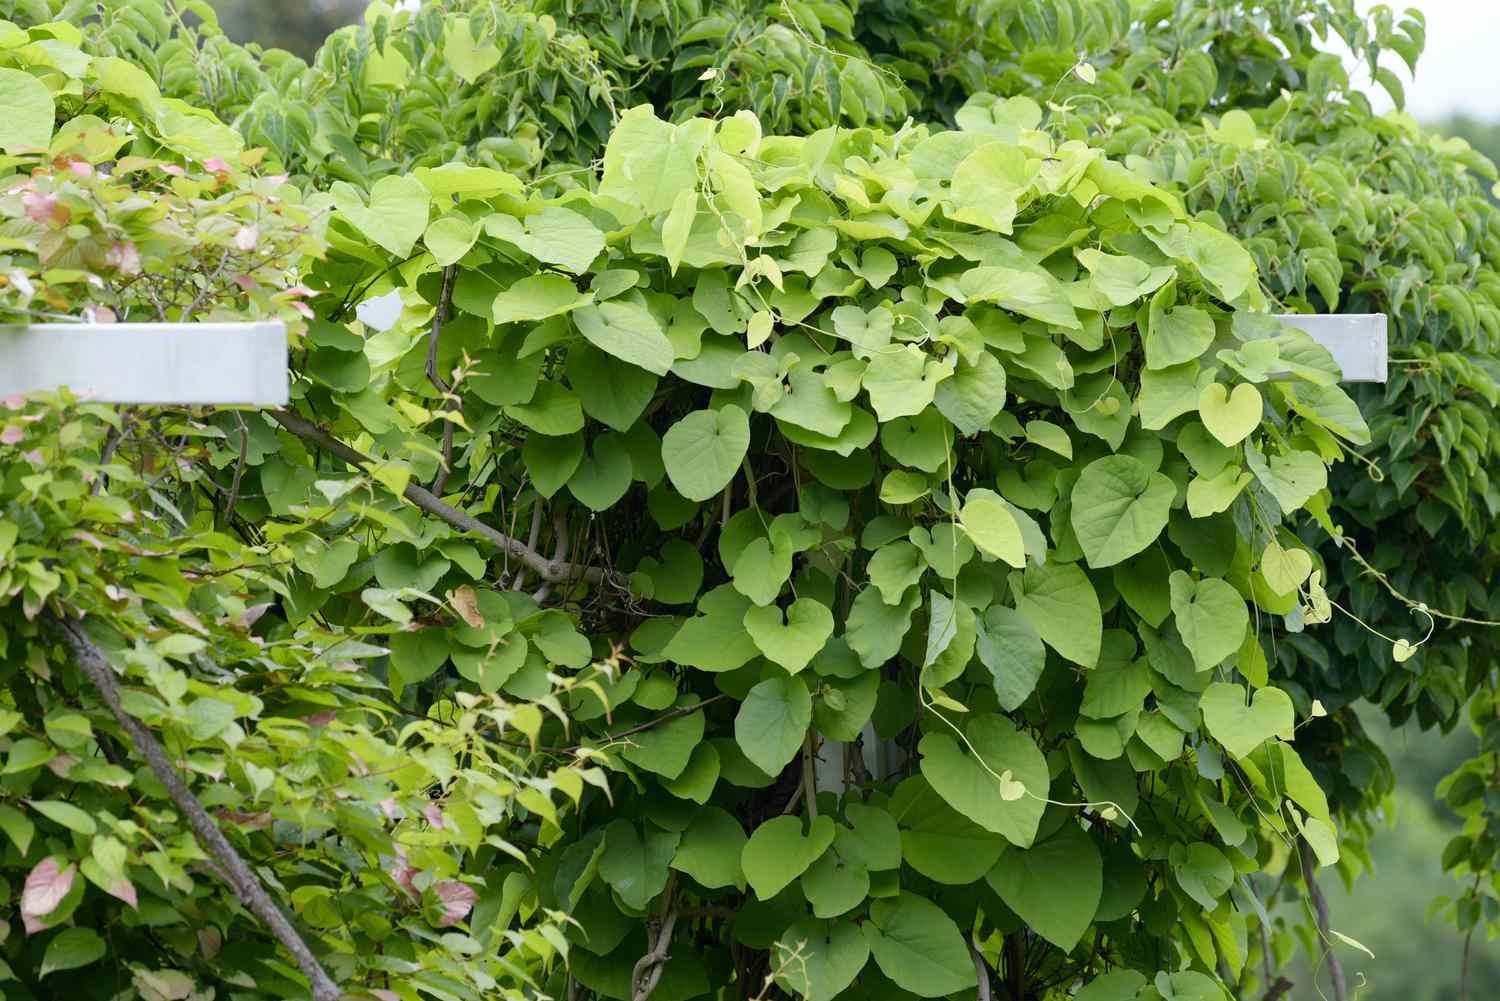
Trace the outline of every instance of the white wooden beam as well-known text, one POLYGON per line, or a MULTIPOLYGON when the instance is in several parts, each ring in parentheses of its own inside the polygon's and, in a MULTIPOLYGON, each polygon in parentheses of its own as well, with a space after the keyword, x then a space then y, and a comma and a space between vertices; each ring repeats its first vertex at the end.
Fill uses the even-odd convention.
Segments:
POLYGON ((289 399, 287 343, 284 324, 275 321, 256 323, 219 323, 155 324, 151 323, 0 325, 0 396, 55 390, 64 386, 95 401, 122 404, 195 404, 285 406, 289 399))
POLYGON ((1330 352, 1341 367, 1343 383, 1385 383, 1387 379, 1388 340, 1386 314, 1277 314, 1276 318, 1285 324, 1302 330, 1330 352))

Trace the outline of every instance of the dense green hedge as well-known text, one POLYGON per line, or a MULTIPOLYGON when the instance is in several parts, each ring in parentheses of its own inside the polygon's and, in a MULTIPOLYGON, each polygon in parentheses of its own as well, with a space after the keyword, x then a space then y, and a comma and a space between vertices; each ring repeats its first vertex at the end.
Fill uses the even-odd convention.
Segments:
MULTIPOLYGON (((105 940, 143 998, 216 983, 226 941, 245 996, 286 996, 295 975, 233 893, 182 868, 196 850, 151 776, 84 775, 72 758, 136 754, 73 663, 67 617, 87 612, 141 716, 160 730, 337 982, 384 996, 764 996, 962 996, 987 976, 999 992, 1117 998, 1260 996, 1301 930, 1321 957, 1302 885, 1313 854, 1353 875, 1389 777, 1346 704, 1369 696, 1398 718, 1449 724, 1471 692, 1495 685, 1491 632, 1489 591, 1494 493, 1487 480, 1497 321, 1493 236, 1472 153, 1371 112, 1316 36, 1334 30, 1392 86, 1378 55, 1416 59, 1422 23, 1321 3, 1024 3, 648 5, 373 5, 366 23, 333 36, 312 64, 227 43, 202 5, 4 3, 30 32, 0 31, 1 82, 22 97, 44 90, 61 123, 114 118, 112 147, 52 140, 52 168, 10 197, 0 309, 314 314, 296 343, 298 411, 274 416, 23 409, 5 427, 5 504, 18 529, 3 566, 21 589, 4 614, 15 765, 0 813, 30 932, 3 946, 24 990, 94 989, 105 940), (1326 352, 1250 312, 1268 308, 1389 312, 1399 374, 1384 394, 1343 395, 1326 352), (351 306, 391 287, 407 305, 392 331, 363 331, 351 306), (149 243, 160 216, 213 233, 218 244, 149 243), (895 741, 893 762, 839 749, 861 738, 895 741), (84 818, 54 807, 70 782, 89 788, 84 818), (141 164, 97 172, 128 141, 141 164)), ((1471 881, 1453 910, 1462 928, 1494 920, 1493 738, 1445 794, 1474 819, 1444 860, 1471 881)), ((1498 732, 1488 694, 1473 717, 1498 732)))

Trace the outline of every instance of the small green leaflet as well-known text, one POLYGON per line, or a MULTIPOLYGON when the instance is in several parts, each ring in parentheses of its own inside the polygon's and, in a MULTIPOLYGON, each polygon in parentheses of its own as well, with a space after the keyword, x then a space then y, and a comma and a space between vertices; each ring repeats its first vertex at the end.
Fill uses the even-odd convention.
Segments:
POLYGON ((662 440, 662 457, 668 477, 677 491, 690 500, 704 501, 719 493, 733 478, 749 448, 750 434, 748 415, 738 406, 731 404, 715 410, 699 410, 681 419, 667 431, 662 440))

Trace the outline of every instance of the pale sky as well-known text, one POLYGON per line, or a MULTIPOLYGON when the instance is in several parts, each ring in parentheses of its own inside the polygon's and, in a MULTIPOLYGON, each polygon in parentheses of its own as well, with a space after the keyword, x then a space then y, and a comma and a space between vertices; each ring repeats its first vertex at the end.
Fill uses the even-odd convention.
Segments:
MULTIPOLYGON (((1427 20, 1426 48, 1418 63, 1417 79, 1413 83, 1400 59, 1391 54, 1391 64, 1406 87, 1407 110, 1420 120, 1433 121, 1455 112, 1467 112, 1480 118, 1500 119, 1500 0, 1397 0, 1388 4, 1401 20, 1401 12, 1413 5, 1425 13, 1427 20)), ((1372 85, 1367 74, 1361 71, 1353 78, 1370 95, 1379 112, 1392 107, 1382 88, 1372 85)), ((1375 5, 1374 0, 1359 0, 1357 6, 1365 12, 1375 5)))

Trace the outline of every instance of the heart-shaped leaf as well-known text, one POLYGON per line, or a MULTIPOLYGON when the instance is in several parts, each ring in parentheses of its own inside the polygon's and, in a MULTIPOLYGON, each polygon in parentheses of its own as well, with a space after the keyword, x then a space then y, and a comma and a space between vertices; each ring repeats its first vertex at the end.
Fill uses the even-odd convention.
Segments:
POLYGON ((801 679, 795 676, 772 677, 752 688, 741 705, 734 724, 736 742, 749 760, 767 774, 776 775, 797 754, 812 718, 811 694, 801 679))
POLYGON ((1171 603, 1179 634, 1192 655, 1198 671, 1210 670, 1239 650, 1244 640, 1249 618, 1244 599, 1230 584, 1218 578, 1205 578, 1196 582, 1187 572, 1173 571, 1169 581, 1171 603))
POLYGON ((1242 441, 1259 426, 1263 415, 1263 402, 1260 392, 1250 383, 1242 383, 1236 386, 1231 394, 1223 384, 1213 383, 1206 386, 1200 391, 1198 405, 1200 419, 1211 434, 1226 446, 1233 446, 1242 441))
POLYGON ((718 409, 696 411, 681 419, 667 431, 662 440, 662 459, 673 487, 688 500, 702 501, 714 496, 730 482, 748 451, 750 436, 748 415, 739 407, 731 404, 718 409))
POLYGON ((1019 523, 1004 500, 997 494, 987 489, 977 488, 969 492, 959 514, 960 523, 976 547, 982 552, 1018 569, 1025 567, 1026 555, 1023 537, 1019 523))
POLYGON ((836 829, 832 819, 825 815, 817 816, 804 836, 802 818, 783 814, 761 824, 751 835, 742 852, 741 865, 745 876, 759 900, 769 900, 807 870, 828 848, 834 840, 836 829))
POLYGON ((1060 831, 1028 850, 1009 849, 987 876, 987 881, 1005 903, 1037 933, 1067 953, 1077 944, 1094 919, 1103 891, 1103 865, 1099 851, 1092 838, 1073 823, 1065 823, 1060 831))
POLYGON ((774 946, 773 959, 776 981, 784 987, 799 994, 808 1001, 829 1001, 848 987, 867 963, 870 952, 869 945, 858 924, 848 921, 819 921, 805 920, 789 926, 774 946))
POLYGON ((1177 489, 1170 478, 1152 470, 1140 460, 1124 455, 1111 455, 1090 463, 1079 476, 1071 496, 1071 524, 1090 567, 1099 568, 1112 566, 1142 551, 1154 541, 1166 526, 1177 489))
POLYGON ((919 997, 938 998, 976 987, 977 975, 962 933, 946 912, 925 898, 903 891, 895 900, 876 900, 871 907, 870 920, 862 927, 875 960, 883 973, 898 986, 919 997))
POLYGON ((1307 551, 1300 548, 1286 549, 1273 540, 1264 550, 1261 561, 1260 570, 1268 586, 1278 595, 1289 595, 1295 593, 1311 574, 1313 567, 1312 557, 1307 551))
POLYGON ((407 175, 393 174, 381 178, 371 187, 368 205, 354 186, 338 180, 331 187, 332 200, 341 217, 368 239, 397 258, 407 258, 427 227, 430 193, 421 182, 407 175))
POLYGON ((1210 735, 1217 740, 1236 758, 1245 758, 1268 739, 1275 736, 1290 739, 1294 724, 1294 710, 1290 697, 1278 688, 1260 688, 1247 707, 1245 689, 1237 684, 1217 682, 1208 686, 1201 699, 1200 705, 1205 727, 1210 735))
POLYGON ((1029 848, 1035 837, 1051 782, 1045 759, 1031 737, 1020 731, 1008 718, 994 715, 977 715, 965 727, 966 747, 945 730, 934 730, 923 737, 919 745, 921 772, 935 791, 955 809, 989 831, 1003 835, 1014 844, 1029 848))
POLYGON ((834 628, 833 614, 825 605, 813 598, 799 598, 787 608, 784 623, 782 610, 773 605, 752 607, 744 614, 744 626, 762 653, 769 659, 794 674, 801 671, 823 647, 834 628))

